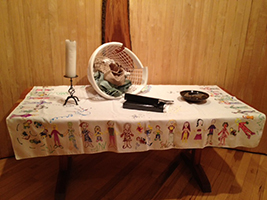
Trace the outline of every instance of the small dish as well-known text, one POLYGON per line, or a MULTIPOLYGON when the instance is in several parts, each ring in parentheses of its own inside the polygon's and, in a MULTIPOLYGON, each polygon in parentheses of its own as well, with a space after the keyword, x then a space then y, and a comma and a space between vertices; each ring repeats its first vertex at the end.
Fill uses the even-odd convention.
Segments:
POLYGON ((193 102, 200 102, 206 100, 208 97, 209 99, 209 94, 206 93, 201 91, 193 90, 183 90, 185 91, 181 91, 180 94, 186 101, 193 102))

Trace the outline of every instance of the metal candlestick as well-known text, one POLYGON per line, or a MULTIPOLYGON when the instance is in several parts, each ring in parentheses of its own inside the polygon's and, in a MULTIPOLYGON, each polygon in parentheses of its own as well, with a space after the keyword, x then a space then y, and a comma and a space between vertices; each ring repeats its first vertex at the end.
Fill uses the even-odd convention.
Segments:
POLYGON ((79 100, 77 96, 73 96, 74 92, 75 94, 75 89, 73 88, 72 79, 73 78, 77 78, 78 76, 77 75, 74 77, 69 77, 65 75, 64 77, 66 78, 70 78, 70 85, 71 83, 69 90, 68 91, 70 95, 70 97, 69 95, 65 101, 64 105, 63 105, 64 107, 70 98, 74 99, 74 100, 77 106, 78 104, 77 100, 78 102, 79 100))

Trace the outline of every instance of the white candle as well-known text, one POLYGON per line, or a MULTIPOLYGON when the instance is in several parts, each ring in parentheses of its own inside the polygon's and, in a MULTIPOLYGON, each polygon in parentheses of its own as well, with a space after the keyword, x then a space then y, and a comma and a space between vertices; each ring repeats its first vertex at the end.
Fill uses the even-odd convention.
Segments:
POLYGON ((66 50, 66 59, 65 68, 66 66, 65 74, 66 76, 71 78, 76 77, 76 41, 65 40, 66 50))

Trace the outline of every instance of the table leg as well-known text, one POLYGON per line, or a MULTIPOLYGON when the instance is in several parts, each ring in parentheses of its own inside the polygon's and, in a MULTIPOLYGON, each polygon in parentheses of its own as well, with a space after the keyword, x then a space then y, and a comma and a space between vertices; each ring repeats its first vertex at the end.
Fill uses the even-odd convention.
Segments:
POLYGON ((66 190, 68 178, 69 173, 70 169, 71 161, 71 157, 67 156, 60 156, 59 159, 59 169, 56 186, 55 195, 55 199, 57 200, 61 200, 65 199, 66 190))
POLYGON ((184 151, 182 154, 182 156, 187 164, 190 166, 194 177, 198 183, 202 191, 202 192, 206 193, 211 192, 211 186, 209 181, 200 163, 201 159, 202 149, 195 149, 191 150, 191 154, 190 155, 187 149, 185 153, 184 151))

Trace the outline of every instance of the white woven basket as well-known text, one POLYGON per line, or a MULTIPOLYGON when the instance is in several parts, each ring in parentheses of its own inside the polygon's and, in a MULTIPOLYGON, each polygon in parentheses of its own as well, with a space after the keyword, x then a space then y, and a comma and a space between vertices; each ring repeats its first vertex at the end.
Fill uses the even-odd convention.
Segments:
POLYGON ((144 68, 142 64, 136 55, 132 51, 125 47, 124 47, 122 43, 116 42, 110 42, 102 45, 97 48, 93 53, 90 58, 88 66, 87 74, 89 82, 98 94, 107 99, 118 99, 123 97, 123 95, 116 97, 110 95, 101 90, 98 86, 94 78, 95 69, 94 71, 94 65, 96 58, 105 57, 113 60, 117 63, 121 65, 124 70, 131 74, 127 77, 131 82, 132 84, 128 90, 127 93, 137 94, 146 86, 148 78, 148 71, 147 67, 144 68))

